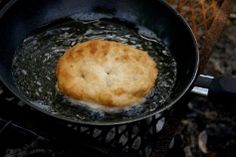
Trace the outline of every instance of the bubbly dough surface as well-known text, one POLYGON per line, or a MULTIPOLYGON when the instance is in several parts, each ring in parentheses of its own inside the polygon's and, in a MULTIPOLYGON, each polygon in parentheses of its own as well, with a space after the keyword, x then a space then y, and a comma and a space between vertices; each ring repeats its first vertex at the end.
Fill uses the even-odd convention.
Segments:
POLYGON ((91 40, 81 43, 79 43, 66 51, 63 56, 59 60, 56 69, 57 85, 60 93, 71 98, 79 101, 88 102, 88 105, 93 103, 109 107, 123 107, 142 102, 143 98, 149 93, 154 86, 157 78, 158 70, 156 64, 147 52, 142 51, 122 43, 111 41, 101 40, 95 39, 97 40, 91 40))

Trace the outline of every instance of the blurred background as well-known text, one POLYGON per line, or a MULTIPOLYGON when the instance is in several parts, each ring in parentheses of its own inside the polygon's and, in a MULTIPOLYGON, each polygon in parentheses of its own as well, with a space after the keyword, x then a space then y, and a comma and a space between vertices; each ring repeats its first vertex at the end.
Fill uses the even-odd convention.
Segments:
MULTIPOLYGON (((232 103, 214 103, 206 99, 206 98, 194 96, 188 104, 188 110, 179 127, 176 138, 176 146, 170 154, 169 156, 176 156, 176 154, 188 157, 235 157, 236 155, 235 151, 236 145, 236 102, 232 103), (181 149, 177 148, 181 147, 181 149)), ((208 27, 203 24, 213 20, 209 17, 215 18, 214 13, 210 13, 207 15, 203 15, 208 9, 213 8, 214 12, 218 12, 216 10, 217 3, 227 3, 229 2, 217 1, 201 1, 203 0, 183 2, 185 1, 172 1, 168 1, 182 14, 183 14, 192 26, 199 41, 199 45, 202 57, 209 58, 202 70, 203 73, 208 75, 219 76, 224 75, 236 77, 236 8, 235 1, 231 1, 229 7, 223 8, 217 8, 221 11, 225 13, 225 17, 220 23, 219 20, 215 26, 213 21, 208 27), (195 23, 191 21, 196 21, 198 12, 202 16, 209 16, 208 21, 205 17, 195 23), (214 33, 218 34, 216 38, 212 37, 209 37, 210 41, 208 41, 203 37, 209 32, 211 32, 210 36, 215 36, 214 33), (207 47, 209 44, 211 48, 206 49, 212 51, 208 52, 200 48, 207 47), (212 31, 211 27, 222 27, 222 29, 216 28, 212 31), (187 6, 180 8, 179 4, 187 6), (207 4, 204 10, 202 4, 207 4), (200 27, 205 26, 205 31, 200 27), (192 8, 185 7, 192 5, 192 8), (198 8, 200 4, 200 9, 197 9, 196 5, 198 8), (191 15, 198 10, 196 14, 191 15), (214 39, 215 43, 211 44, 214 39)))

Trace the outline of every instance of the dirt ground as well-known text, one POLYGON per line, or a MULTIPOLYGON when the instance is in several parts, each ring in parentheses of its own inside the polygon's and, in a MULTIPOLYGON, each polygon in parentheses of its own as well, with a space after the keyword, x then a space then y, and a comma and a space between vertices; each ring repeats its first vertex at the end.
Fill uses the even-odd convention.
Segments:
MULTIPOLYGON (((236 145, 236 103, 232 104, 226 103, 214 103, 205 98, 199 97, 193 97, 191 102, 188 105, 188 112, 185 118, 182 120, 180 130, 178 135, 182 140, 181 145, 183 149, 182 156, 191 157, 235 157, 236 155, 235 151, 236 145)), ((226 75, 236 77, 236 6, 234 5, 230 16, 226 26, 220 38, 214 48, 213 53, 205 70, 204 73, 216 76, 226 75)))

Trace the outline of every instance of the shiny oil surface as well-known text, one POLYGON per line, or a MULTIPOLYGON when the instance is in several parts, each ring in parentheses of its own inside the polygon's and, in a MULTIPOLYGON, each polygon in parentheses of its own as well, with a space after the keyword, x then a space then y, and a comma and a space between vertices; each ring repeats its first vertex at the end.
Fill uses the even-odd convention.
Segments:
POLYGON ((17 86, 23 94, 25 98, 35 105, 56 115, 63 116, 70 119, 88 122, 93 121, 105 122, 114 121, 118 119, 130 119, 149 114, 162 106, 171 94, 176 78, 177 69, 175 60, 168 49, 159 39, 154 33, 146 28, 140 26, 136 26, 131 23, 114 19, 87 20, 79 19, 74 16, 69 20, 65 20, 42 28, 28 36, 23 42, 21 46, 17 49, 12 67, 12 72, 17 86), (155 87, 155 89, 148 95, 147 95, 143 104, 134 105, 130 107, 119 110, 105 110, 97 108, 95 109, 90 108, 85 105, 81 105, 77 103, 73 103, 59 93, 56 88, 56 80, 55 71, 57 62, 60 56, 62 56, 67 49, 76 44, 92 39, 102 39, 116 41, 124 43, 141 50, 147 51, 157 64, 159 72, 155 87))

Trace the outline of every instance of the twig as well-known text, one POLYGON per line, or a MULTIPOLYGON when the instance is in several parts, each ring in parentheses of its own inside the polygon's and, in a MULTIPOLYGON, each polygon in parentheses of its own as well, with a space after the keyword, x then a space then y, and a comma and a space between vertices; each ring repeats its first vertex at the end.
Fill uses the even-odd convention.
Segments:
POLYGON ((229 16, 229 18, 234 19, 236 19, 236 13, 231 13, 229 16))

